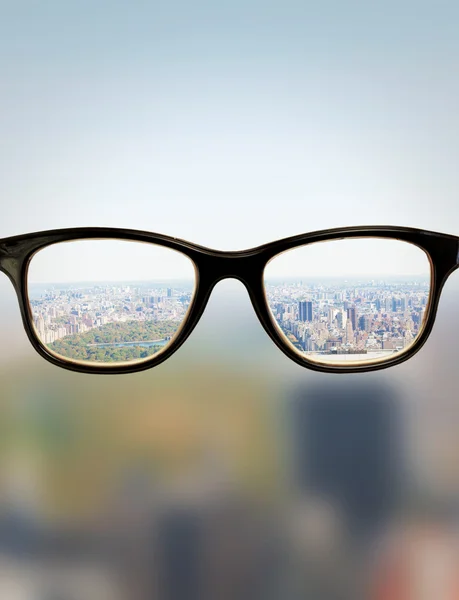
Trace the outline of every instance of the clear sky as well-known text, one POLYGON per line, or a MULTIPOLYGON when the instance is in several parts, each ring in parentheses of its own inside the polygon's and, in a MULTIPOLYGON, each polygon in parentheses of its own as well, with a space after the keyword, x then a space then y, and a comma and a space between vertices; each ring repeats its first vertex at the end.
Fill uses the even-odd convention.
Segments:
POLYGON ((382 276, 416 276, 426 283, 430 278, 430 263, 426 253, 416 246, 399 240, 381 239, 362 239, 347 239, 317 243, 287 251, 273 258, 268 264, 265 270, 265 278, 288 276, 298 276, 306 279, 313 277, 320 281, 320 276, 337 278, 343 281, 345 277, 362 277, 370 278, 382 276))
POLYGON ((4 0, 0 6, 0 144, 1 236, 59 227, 91 225, 129 227, 166 233, 220 249, 240 249, 290 235, 329 227, 363 224, 408 225, 459 234, 459 38, 457 31, 459 4, 453 1, 315 2, 237 2, 148 2, 28 0, 4 0))

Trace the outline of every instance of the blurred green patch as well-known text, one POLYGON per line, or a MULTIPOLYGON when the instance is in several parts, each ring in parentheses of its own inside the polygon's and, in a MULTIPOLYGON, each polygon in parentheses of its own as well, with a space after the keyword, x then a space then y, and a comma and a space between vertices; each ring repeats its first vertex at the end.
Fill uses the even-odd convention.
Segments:
POLYGON ((158 368, 151 372, 119 376, 92 376, 76 374, 39 363, 26 371, 19 366, 0 372, 2 383, 0 392, 0 482, 2 495, 6 499, 16 484, 19 471, 29 484, 30 501, 39 513, 63 519, 88 516, 97 513, 114 501, 120 489, 128 488, 134 476, 139 474, 153 489, 168 485, 181 478, 209 476, 226 478, 245 493, 271 497, 280 484, 280 467, 276 442, 276 419, 271 382, 268 377, 213 365, 187 365, 186 369, 158 368))

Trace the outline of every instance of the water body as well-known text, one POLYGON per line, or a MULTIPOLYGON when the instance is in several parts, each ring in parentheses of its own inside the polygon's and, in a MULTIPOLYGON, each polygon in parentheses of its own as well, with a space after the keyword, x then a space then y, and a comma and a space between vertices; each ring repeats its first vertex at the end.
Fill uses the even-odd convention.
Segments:
POLYGON ((163 346, 170 340, 162 339, 157 340, 141 341, 125 342, 103 343, 95 343, 87 344, 87 347, 97 347, 102 348, 109 347, 118 348, 136 346, 146 347, 159 346, 163 346))

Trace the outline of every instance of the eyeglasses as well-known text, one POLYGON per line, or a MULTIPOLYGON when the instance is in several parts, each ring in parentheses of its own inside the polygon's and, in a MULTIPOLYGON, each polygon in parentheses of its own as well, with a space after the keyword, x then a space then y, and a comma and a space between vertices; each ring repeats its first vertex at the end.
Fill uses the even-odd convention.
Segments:
POLYGON ((153 367, 167 359, 182 345, 198 322, 215 284, 225 278, 236 278, 246 286, 255 311, 264 329, 284 354, 302 366, 324 372, 363 372, 385 368, 403 362, 420 350, 432 330, 442 288, 450 274, 459 266, 459 237, 409 228, 368 226, 334 229, 294 236, 244 251, 228 252, 213 250, 182 240, 150 232, 105 228, 78 228, 40 232, 0 240, 0 268, 11 280, 16 291, 26 332, 33 346, 45 359, 58 366, 85 373, 129 373, 153 367))

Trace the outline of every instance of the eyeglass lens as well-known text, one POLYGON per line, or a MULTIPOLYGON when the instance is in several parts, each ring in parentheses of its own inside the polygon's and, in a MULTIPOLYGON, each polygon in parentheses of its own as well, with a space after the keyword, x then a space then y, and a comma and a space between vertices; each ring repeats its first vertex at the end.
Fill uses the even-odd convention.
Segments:
POLYGON ((348 366, 358 362, 377 362, 390 359, 395 354, 408 350, 422 331, 429 302, 431 279, 430 262, 425 252, 415 245, 394 239, 350 238, 301 246, 278 255, 268 263, 264 275, 265 293, 272 318, 283 340, 305 358, 326 365, 344 364, 348 366))
POLYGON ((188 257, 174 250, 154 244, 120 240, 105 239, 101 240, 81 240, 54 244, 43 249, 34 255, 29 266, 27 283, 29 304, 35 330, 40 341, 53 353, 62 358, 74 361, 113 365, 113 363, 140 362, 165 349, 173 340, 185 319, 193 297, 196 279, 194 265, 188 257))

